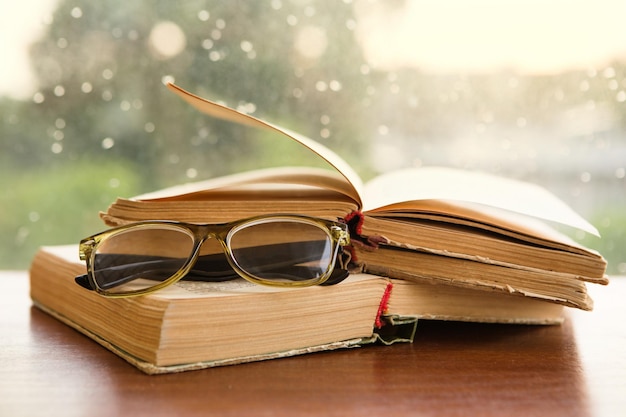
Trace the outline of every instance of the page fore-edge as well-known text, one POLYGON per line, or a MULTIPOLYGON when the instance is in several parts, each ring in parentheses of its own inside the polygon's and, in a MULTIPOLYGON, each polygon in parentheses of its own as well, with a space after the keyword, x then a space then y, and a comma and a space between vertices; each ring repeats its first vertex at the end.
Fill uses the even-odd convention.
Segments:
POLYGON ((301 348, 264 354, 245 356, 218 360, 189 363, 174 365, 160 366, 144 360, 130 353, 67 317, 33 299, 33 304, 38 308, 68 326, 88 337, 118 356, 141 371, 149 375, 155 375, 205 369, 223 366, 241 364, 289 357, 312 353, 342 349, 360 347, 371 344, 378 343, 389 345, 396 343, 413 343, 418 321, 417 317, 391 315, 393 316, 384 316, 384 321, 388 324, 378 329, 374 326, 374 333, 369 337, 357 338, 301 348))

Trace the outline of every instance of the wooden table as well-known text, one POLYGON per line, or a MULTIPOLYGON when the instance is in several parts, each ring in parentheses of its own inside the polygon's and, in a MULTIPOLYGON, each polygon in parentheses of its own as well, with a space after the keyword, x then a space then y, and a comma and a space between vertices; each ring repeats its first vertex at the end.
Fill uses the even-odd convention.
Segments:
POLYGON ((344 416, 377 415, 385 416, 408 415, 487 416, 491 415, 556 416, 626 416, 626 327, 622 320, 626 315, 626 278, 615 278, 609 287, 590 288, 597 304, 594 313, 572 311, 564 325, 546 327, 450 323, 420 321, 415 342, 387 347, 374 346, 177 374, 147 376, 87 338, 30 305, 26 272, 1 272, 0 280, 0 416, 18 416, 209 415, 305 415, 344 416))

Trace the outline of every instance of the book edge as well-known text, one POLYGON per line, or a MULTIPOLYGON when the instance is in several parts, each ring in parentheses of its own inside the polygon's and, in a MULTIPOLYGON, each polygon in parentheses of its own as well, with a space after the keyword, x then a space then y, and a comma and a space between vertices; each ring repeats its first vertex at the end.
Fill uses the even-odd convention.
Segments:
MULTIPOLYGON (((375 333, 370 337, 363 337, 302 348, 257 355, 245 356, 209 361, 160 366, 141 359, 131 354, 63 315, 36 300, 32 300, 34 306, 101 345, 141 371, 149 375, 163 374, 205 369, 223 366, 240 364, 289 357, 318 352, 359 347, 374 343, 380 338, 375 333)), ((410 340, 399 339, 398 341, 409 342, 410 340)))

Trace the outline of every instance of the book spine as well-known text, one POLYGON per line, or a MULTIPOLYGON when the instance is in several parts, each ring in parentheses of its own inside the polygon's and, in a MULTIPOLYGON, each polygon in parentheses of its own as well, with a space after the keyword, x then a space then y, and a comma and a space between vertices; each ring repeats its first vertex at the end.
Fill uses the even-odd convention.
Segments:
POLYGON ((363 250, 376 250, 380 245, 389 243, 388 239, 382 236, 377 235, 367 236, 363 236, 363 226, 365 218, 362 212, 354 210, 342 220, 348 225, 349 234, 350 232, 351 245, 345 249, 350 252, 350 259, 355 265, 359 265, 358 254, 356 247, 363 250))

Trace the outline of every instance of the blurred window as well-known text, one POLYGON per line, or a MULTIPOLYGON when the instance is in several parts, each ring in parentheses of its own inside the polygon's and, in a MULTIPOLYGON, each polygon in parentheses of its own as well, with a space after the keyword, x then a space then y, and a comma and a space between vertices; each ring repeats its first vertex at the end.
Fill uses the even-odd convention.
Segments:
POLYGON ((609 260, 609 272, 626 274, 626 32, 621 27, 626 5, 622 0, 567 1, 509 0, 376 1, 372 0, 146 1, 33 0, 0 5, 0 37, 4 64, 0 68, 0 183, 2 187, 0 227, 0 268, 26 268, 38 245, 70 243, 103 227, 97 215, 117 196, 129 196, 180 183, 263 166, 307 162, 308 155, 280 141, 268 152, 262 145, 267 138, 237 126, 205 118, 165 90, 162 81, 170 78, 186 89, 295 130, 326 144, 350 162, 365 179, 379 172, 410 166, 440 165, 481 170, 543 184, 601 229, 603 240, 576 233, 575 238, 601 251, 609 260))

